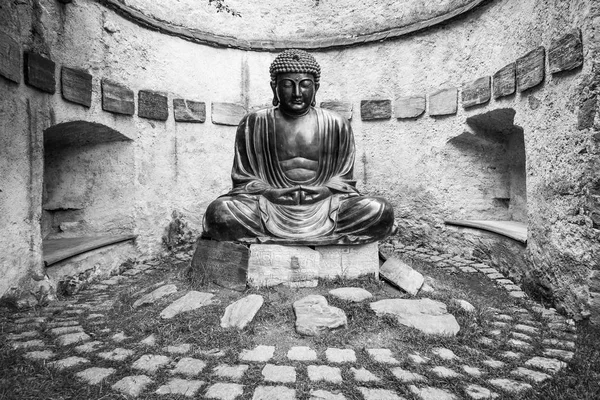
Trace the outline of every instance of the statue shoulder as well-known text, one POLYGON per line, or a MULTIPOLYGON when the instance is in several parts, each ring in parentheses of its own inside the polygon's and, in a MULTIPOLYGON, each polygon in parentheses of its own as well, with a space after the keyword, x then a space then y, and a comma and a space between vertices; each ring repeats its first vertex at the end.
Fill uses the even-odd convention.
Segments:
POLYGON ((326 119, 327 120, 333 121, 339 126, 345 126, 350 127, 350 124, 348 120, 340 114, 334 111, 328 109, 320 108, 315 108, 316 111, 321 114, 322 118, 326 119))

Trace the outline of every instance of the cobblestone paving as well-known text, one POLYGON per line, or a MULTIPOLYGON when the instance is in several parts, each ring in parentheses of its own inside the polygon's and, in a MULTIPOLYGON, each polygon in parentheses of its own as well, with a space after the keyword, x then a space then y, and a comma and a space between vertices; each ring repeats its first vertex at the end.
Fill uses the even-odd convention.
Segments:
MULTIPOLYGON (((245 349, 238 354, 238 364, 229 364, 218 361, 228 349, 200 349, 188 344, 162 343, 159 336, 135 337, 101 328, 105 312, 112 307, 115 295, 120 289, 152 271, 152 266, 140 265, 119 275, 100 282, 67 300, 44 308, 39 317, 24 312, 14 314, 6 338, 13 350, 21 352, 33 362, 45 362, 49 368, 65 373, 88 385, 108 384, 114 392, 134 398, 149 394, 233 400, 250 391, 253 399, 297 399, 296 383, 302 379, 316 385, 310 392, 310 399, 345 399, 342 388, 352 384, 365 400, 403 399, 407 392, 419 399, 489 399, 534 388, 565 367, 574 354, 576 337, 573 323, 551 310, 540 307, 531 301, 524 303, 526 307, 513 307, 508 310, 488 309, 493 321, 479 342, 493 350, 503 341, 512 349, 499 353, 502 360, 494 359, 484 352, 472 358, 468 348, 461 355, 441 346, 432 349, 428 353, 403 355, 386 348, 366 348, 346 349, 329 347, 324 350, 305 346, 282 347, 276 343, 245 349), (453 391, 435 386, 440 379, 457 381, 453 391), (158 370, 173 375, 169 380, 157 384, 155 376, 158 370), (241 383, 247 374, 253 374, 252 387, 241 383), (200 373, 205 380, 209 370, 208 381, 197 379, 200 373), (369 360, 371 364, 361 365, 360 360, 369 360), (401 394, 396 390, 400 386, 406 389, 401 394), (105 361, 111 361, 111 367, 106 367, 105 361), (509 363, 516 359, 520 366, 509 363)), ((516 299, 526 299, 526 294, 511 281, 490 266, 448 254, 431 253, 409 246, 399 246, 395 250, 449 271, 485 274, 494 284, 504 288, 516 299)), ((173 291, 173 285, 159 291, 157 296, 147 296, 152 288, 142 292, 146 300, 173 291)))

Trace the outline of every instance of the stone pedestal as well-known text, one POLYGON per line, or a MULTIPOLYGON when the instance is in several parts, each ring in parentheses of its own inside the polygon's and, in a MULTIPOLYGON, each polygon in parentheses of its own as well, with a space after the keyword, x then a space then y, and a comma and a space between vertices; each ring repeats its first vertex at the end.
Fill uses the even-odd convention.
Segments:
POLYGON ((247 280, 248 284, 255 287, 272 286, 283 284, 293 287, 313 287, 317 285, 319 278, 328 278, 332 279, 337 277, 354 278, 367 275, 378 277, 379 266, 378 255, 378 242, 364 245, 352 246, 324 246, 313 249, 306 246, 256 245, 250 245, 247 280))

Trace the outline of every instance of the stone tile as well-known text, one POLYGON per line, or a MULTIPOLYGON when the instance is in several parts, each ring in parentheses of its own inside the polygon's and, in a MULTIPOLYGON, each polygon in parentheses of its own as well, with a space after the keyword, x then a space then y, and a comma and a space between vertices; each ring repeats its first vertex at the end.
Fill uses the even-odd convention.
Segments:
POLYGON ((365 121, 372 120, 388 119, 391 118, 392 112, 392 107, 391 100, 361 100, 361 120, 365 121))
POLYGON ((529 334, 539 334, 539 329, 535 327, 528 325, 522 324, 518 324, 512 327, 515 330, 529 334))
POLYGON ((471 376, 476 377, 480 377, 485 373, 479 369, 480 368, 472 367, 467 365, 463 365, 462 368, 464 372, 471 376))
POLYGON ((37 339, 36 340, 32 340, 19 342, 13 342, 11 345, 13 349, 23 349, 45 347, 44 341, 37 339))
POLYGON ((294 302, 293 306, 296 317, 296 324, 295 322, 296 331, 300 334, 310 336, 317 336, 332 329, 347 326, 347 318, 345 313, 340 308, 329 306, 325 297, 320 295, 310 295, 294 302))
POLYGON ((551 346, 560 347, 566 349, 570 349, 574 350, 575 348, 575 342, 567 340, 563 340, 548 338, 550 339, 543 339, 542 344, 546 346, 551 346))
POLYGON ((424 357, 419 354, 410 354, 406 357, 413 363, 418 365, 423 364, 429 362, 430 359, 428 357, 424 357))
POLYGON ((346 400, 346 398, 343 394, 338 392, 334 393, 329 391, 323 390, 313 390, 315 389, 311 390, 309 400, 346 400))
POLYGON ((166 94, 148 90, 140 90, 138 93, 138 116, 143 118, 162 121, 166 121, 168 118, 168 100, 166 94))
POLYGON ((543 355, 553 358, 559 358, 568 361, 572 359, 574 355, 573 351, 569 351, 558 349, 546 349, 543 351, 543 355))
POLYGON ((91 337, 87 334, 83 332, 75 332, 77 333, 72 333, 59 336, 57 339, 58 344, 62 346, 67 346, 73 344, 85 342, 91 340, 91 337))
POLYGON ((207 365, 205 361, 188 357, 186 357, 179 360, 175 367, 171 372, 173 374, 182 374, 188 376, 195 376, 199 374, 207 365))
POLYGON ((180 314, 180 313, 192 311, 205 306, 212 304, 212 299, 215 294, 195 291, 190 291, 180 298, 176 300, 168 306, 160 313, 160 317, 164 319, 170 319, 180 314))
POLYGON ((521 350, 530 350, 534 347, 532 345, 524 341, 516 339, 509 339, 507 342, 508 345, 514 348, 521 350))
POLYGON ((491 325, 498 328, 504 329, 509 327, 509 324, 505 322, 497 321, 493 321, 489 324, 491 325))
POLYGON ((317 359, 317 353, 309 347, 305 346, 297 346, 291 348, 287 353, 288 359, 295 361, 313 361, 317 359))
POLYGON ((422 382, 426 381, 426 377, 418 373, 412 372, 404 369, 400 367, 396 367, 391 370, 392 374, 399 380, 404 383, 415 382, 422 382))
POLYGON ((137 308, 143 305, 152 304, 158 300, 164 297, 172 294, 177 292, 177 287, 173 284, 170 284, 159 287, 150 293, 143 296, 133 303, 133 308, 137 308))
POLYGON ((241 352, 240 356, 240 360, 244 361, 255 362, 267 362, 274 356, 275 346, 258 345, 255 349, 251 350, 246 349, 241 352))
POLYGON ((248 263, 247 281, 249 285, 254 287, 273 286, 281 284, 293 287, 312 287, 316 286, 320 269, 321 257, 321 253, 306 246, 285 246, 269 244, 254 244, 250 246, 250 255, 248 263), (295 262, 292 269, 292 260, 295 262))
POLYGON ((498 394, 493 392, 486 388, 475 384, 469 384, 465 389, 465 393, 472 399, 478 400, 489 399, 494 399, 498 397, 498 394))
POLYGON ((525 292, 518 290, 520 291, 510 291, 508 292, 509 296, 516 298, 523 299, 521 298, 526 298, 527 296, 525 292))
POLYGON ((434 116, 440 116, 456 114, 457 110, 457 98, 458 92, 457 88, 454 87, 437 90, 439 91, 434 92, 429 95, 429 115, 434 116))
POLYGON ((432 372, 436 375, 441 378, 454 378, 462 376, 462 375, 449 368, 442 366, 437 366, 432 368, 431 369, 431 373, 432 372))
POLYGON ((88 320, 99 319, 104 318, 104 314, 94 313, 89 315, 88 315, 86 319, 88 320))
POLYGON ((412 384, 410 387, 411 392, 419 397, 423 400, 455 400, 458 398, 446 390, 433 387, 424 387, 420 388, 412 384))
POLYGON ((358 391, 359 390, 363 396, 365 400, 405 400, 404 398, 398 395, 394 392, 390 390, 384 389, 374 388, 358 387, 358 391))
POLYGON ((187 343, 183 343, 185 344, 173 345, 167 346, 163 348, 163 351, 173 354, 185 354, 190 353, 192 349, 192 345, 187 343))
POLYGON ((134 92, 130 89, 122 85, 107 79, 102 79, 101 83, 102 93, 102 109, 109 112, 127 115, 133 115, 135 108, 134 92))
POLYGON ((252 400, 295 400, 296 398, 294 389, 288 388, 284 386, 258 386, 255 390, 253 395, 252 400))
POLYGON ((404 291, 414 296, 418 293, 419 289, 423 286, 424 278, 422 274, 415 270, 407 264, 397 258, 391 257, 380 267, 380 274, 385 280, 390 282, 404 291))
POLYGON ((227 307, 220 323, 222 328, 235 328, 241 330, 245 328, 253 319, 256 314, 262 306, 264 302, 263 296, 255 294, 251 294, 238 300, 227 307))
POLYGON ((39 54, 31 52, 24 52, 25 83, 47 93, 54 94, 56 90, 55 73, 55 63, 51 60, 39 54))
POLYGON ((104 359, 112 361, 123 361, 135 353, 133 350, 122 348, 116 348, 106 352, 98 353, 97 356, 104 359))
POLYGON ((214 349, 202 350, 197 350, 195 353, 199 355, 206 356, 206 357, 219 358, 225 356, 226 352, 222 350, 217 348, 212 348, 214 349))
POLYGON ((516 78, 518 91, 521 92, 534 87, 542 83, 545 76, 545 48, 541 46, 531 51, 516 61, 516 78))
POLYGON ((19 43, 5 33, 0 32, 0 75, 4 76, 7 79, 15 83, 20 83, 22 67, 21 64, 21 49, 19 43))
POLYGON ((500 368, 504 367, 505 363, 501 361, 497 360, 489 359, 488 360, 484 360, 483 363, 491 368, 497 369, 500 368))
POLYGON ((567 33, 556 40, 552 42, 548 52, 549 70, 552 74, 562 71, 571 70, 580 66, 583 64, 583 47, 581 37, 581 32, 579 28, 567 33))
POLYGON ((463 85, 462 90, 462 103, 464 108, 467 108, 482 104, 489 102, 491 95, 491 79, 490 75, 485 77, 482 77, 470 82, 463 85))
POLYGON ((367 349, 366 351, 373 360, 380 363, 389 364, 399 364, 400 362, 395 358, 394 358, 390 349, 367 349))
POLYGON ((250 366, 242 364, 236 365, 230 365, 222 364, 214 368, 214 374, 222 378, 226 378, 234 380, 241 380, 244 374, 245 374, 249 367, 250 366))
POLYGON ((518 352, 508 351, 504 351, 499 354, 504 358, 509 359, 517 359, 521 358, 522 354, 518 352))
POLYGON ((504 314, 497 314, 499 315, 495 315, 494 318, 495 319, 499 321, 509 322, 514 320, 514 318, 512 316, 504 314))
POLYGON ((91 385, 95 385, 100 383, 109 376, 117 371, 113 368, 92 367, 85 370, 79 372, 74 375, 87 383, 91 385))
MULTIPOLYGON (((475 311, 475 308, 472 304, 465 300, 459 299, 453 299, 453 302, 457 304, 462 310, 468 313, 471 313, 475 311)), ((465 268, 471 268, 469 267, 462 267, 465 268)))
POLYGON ((53 358, 56 354, 50 350, 43 350, 41 351, 33 351, 25 353, 23 357, 34 360, 47 360, 53 358))
POLYGON ((92 92, 92 75, 86 71, 78 69, 70 68, 63 66, 61 70, 61 89, 62 97, 66 100, 89 108, 91 106, 92 92))
POLYGON ((270 364, 266 364, 262 371, 263 376, 265 381, 269 382, 286 383, 294 383, 296 380, 296 372, 294 366, 281 366, 270 364))
POLYGON ((459 358, 454 352, 449 349, 445 348, 433 348, 432 351, 433 354, 445 360, 452 360, 459 359, 459 358))
POLYGON ((83 332, 83 327, 79 325, 70 325, 72 326, 67 326, 54 328, 50 330, 50 333, 56 336, 65 335, 63 334, 78 332, 83 332))
POLYGON ((104 342, 98 341, 91 341, 93 342, 88 342, 84 344, 75 347, 74 350, 79 353, 90 353, 96 351, 98 347, 102 346, 104 342))
POLYGON ((17 334, 11 333, 7 335, 7 339, 13 341, 25 339, 29 339, 31 338, 40 336, 40 333, 37 331, 27 331, 25 332, 19 333, 17 334))
POLYGON ((341 373, 339 368, 322 365, 322 366, 313 365, 309 365, 307 368, 309 379, 314 382, 317 381, 325 381, 333 383, 342 383, 342 378, 341 373))
POLYGON ((54 368, 61 370, 70 368, 81 365, 91 363, 88 359, 80 357, 75 356, 71 356, 51 363, 49 365, 54 368))
POLYGON ((320 103, 320 108, 327 109, 335 112, 339 114, 350 121, 352 117, 353 107, 352 102, 332 101, 326 101, 320 103))
POLYGON ((121 331, 113 335, 111 338, 114 342, 119 343, 123 342, 131 338, 131 337, 126 335, 125 333, 121 331))
POLYGON ((493 90, 495 99, 513 94, 515 93, 516 87, 516 63, 511 63, 502 68, 495 73, 493 77, 493 90))
POLYGON ((243 394, 243 385, 234 383, 215 383, 209 387, 207 391, 203 397, 209 399, 230 400, 234 400, 243 394))
POLYGON ((493 379, 487 380, 490 384, 503 390, 510 393, 519 393, 532 388, 530 384, 525 383, 516 381, 510 379, 502 378, 496 378, 498 379, 493 379))
POLYGON ((160 368, 170 363, 170 358, 166 356, 160 355, 153 355, 147 354, 142 356, 132 364, 132 368, 144 371, 150 373, 154 373, 160 368))
POLYGON ((128 396, 134 397, 138 397, 144 390, 147 386, 153 382, 152 379, 145 375, 136 375, 132 376, 128 376, 123 378, 111 386, 113 390, 120 392, 128 396))
POLYGON ((488 331, 488 335, 492 336, 497 337, 503 336, 503 331, 499 329, 496 329, 488 331))
POLYGON ((206 118, 206 106, 204 102, 198 102, 189 100, 181 99, 173 99, 174 118, 176 122, 197 122, 201 123, 205 122, 206 118))
POLYGON ((426 97, 423 95, 415 95, 413 96, 408 96, 400 97, 395 100, 395 117, 398 119, 407 119, 416 118, 420 116, 425 112, 426 106, 426 97))
POLYGON ((476 341, 481 344, 489 347, 494 346, 495 346, 497 342, 494 340, 488 337, 482 336, 476 341))
POLYGON ((355 380, 359 382, 378 382, 382 380, 371 372, 364 368, 357 369, 351 366, 350 371, 353 375, 355 380))
POLYGON ((554 358, 548 358, 536 356, 525 362, 525 365, 548 371, 554 374, 558 372, 568 365, 564 362, 554 358))
POLYGON ((349 301, 356 302, 360 302, 373 297, 371 293, 364 289, 356 287, 346 287, 342 288, 339 288, 328 291, 330 295, 339 299, 349 301))
POLYGON ((354 350, 349 349, 328 348, 325 353, 326 357, 329 362, 335 363, 356 362, 356 356, 354 350))
POLYGON ((530 336, 526 334, 517 332, 511 332, 510 335, 514 338, 521 341, 526 341, 530 342, 534 339, 530 336))
POLYGON ((225 125, 232 126, 238 126, 241 120, 246 114, 246 109, 240 104, 232 103, 216 102, 212 102, 211 109, 212 114, 211 115, 213 124, 225 125))
POLYGON ((156 390, 155 394, 166 395, 170 394, 177 395, 183 395, 187 397, 194 397, 197 392, 205 383, 205 382, 197 380, 188 380, 177 378, 173 378, 166 384, 161 386, 156 390))
POLYGON ((149 347, 155 346, 156 342, 156 335, 152 334, 140 341, 140 344, 147 346, 151 346, 149 347))
POLYGON ((540 383, 552 377, 545 373, 528 369, 523 367, 519 367, 512 371, 511 374, 519 377, 528 379, 536 383, 540 383))

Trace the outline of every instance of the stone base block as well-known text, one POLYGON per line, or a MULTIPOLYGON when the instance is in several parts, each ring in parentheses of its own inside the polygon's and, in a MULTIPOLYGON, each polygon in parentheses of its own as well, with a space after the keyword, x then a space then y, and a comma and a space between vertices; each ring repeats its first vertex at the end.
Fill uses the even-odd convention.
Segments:
POLYGON ((273 286, 281 284, 293 287, 316 287, 319 278, 334 278, 338 277, 353 278, 366 275, 371 275, 378 277, 379 266, 378 253, 378 242, 365 245, 351 246, 324 246, 314 249, 304 246, 287 246, 268 244, 258 244, 250 246, 250 255, 248 266, 247 281, 249 285, 254 287, 273 286))

